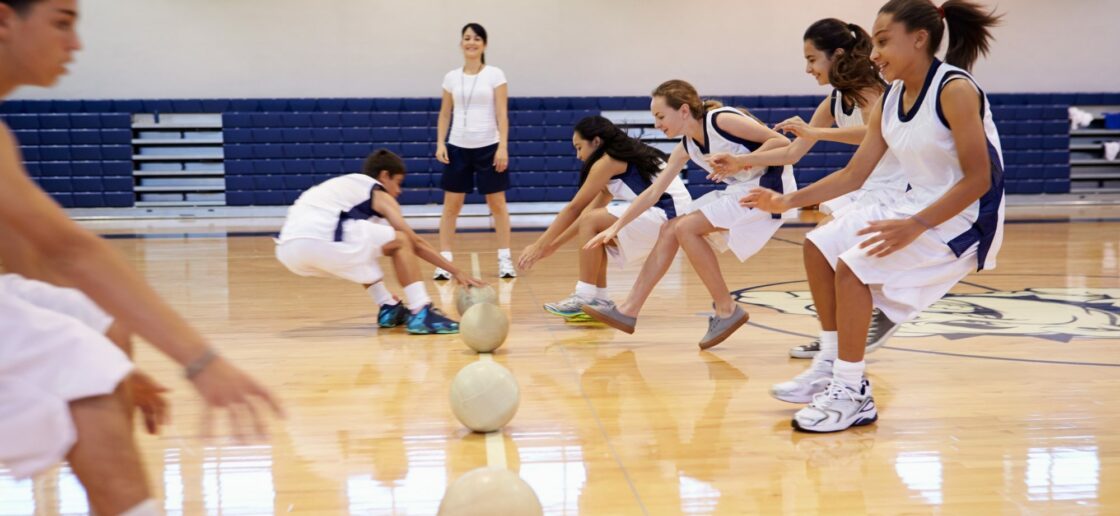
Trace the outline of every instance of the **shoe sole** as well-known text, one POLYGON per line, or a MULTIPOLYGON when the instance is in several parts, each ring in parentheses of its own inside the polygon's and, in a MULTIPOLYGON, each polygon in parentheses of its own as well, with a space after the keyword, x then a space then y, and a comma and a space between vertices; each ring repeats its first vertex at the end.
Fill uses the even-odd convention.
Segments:
POLYGON ((791 420, 791 426, 798 431, 810 433, 833 433, 843 431, 850 428, 869 425, 874 423, 878 420, 877 412, 869 418, 862 418, 855 421, 850 425, 842 428, 824 430, 816 429, 808 429, 800 426, 796 419, 791 420))
POLYGON ((698 343, 700 350, 707 350, 721 343, 729 337, 742 326, 749 321, 749 313, 744 312, 744 317, 729 327, 716 337, 708 341, 698 343))
POLYGON ((416 331, 409 329, 408 333, 412 335, 441 335, 458 334, 459 332, 458 330, 452 331, 416 331))
POLYGON ((802 350, 798 347, 790 348, 789 355, 790 357, 800 359, 811 359, 815 357, 820 351, 808 351, 802 350))
POLYGON ((590 306, 585 306, 583 309, 584 313, 592 319, 607 325, 615 329, 628 334, 633 334, 635 327, 631 325, 627 325, 621 322, 606 316, 590 306))
POLYGON ((552 309, 548 306, 544 304, 543 308, 545 311, 553 315, 567 319, 583 316, 586 314, 581 310, 578 312, 570 313, 566 313, 558 310, 552 309))

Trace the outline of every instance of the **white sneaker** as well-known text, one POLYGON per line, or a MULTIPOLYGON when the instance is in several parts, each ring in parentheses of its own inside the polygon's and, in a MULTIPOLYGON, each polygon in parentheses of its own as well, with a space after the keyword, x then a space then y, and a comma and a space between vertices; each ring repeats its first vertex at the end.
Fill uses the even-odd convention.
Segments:
POLYGON ((814 359, 808 369, 796 376, 792 380, 772 385, 770 391, 771 396, 779 400, 791 403, 810 403, 815 395, 826 390, 833 376, 833 361, 814 359))
POLYGON ((542 305, 543 307, 549 313, 562 317, 567 318, 583 315, 582 306, 593 302, 593 300, 589 300, 574 293, 559 302, 542 305))
POLYGON ((834 380, 829 385, 826 391, 816 394, 810 404, 796 413, 791 423, 794 428, 803 431, 821 433, 842 431, 854 426, 861 426, 871 424, 877 420, 877 410, 871 392, 870 382, 866 378, 862 380, 859 393, 834 380))
POLYGON ((499 277, 503 279, 514 278, 516 277, 516 272, 511 258, 499 258, 498 268, 499 270, 499 277))
POLYGON ((434 280, 449 280, 453 277, 449 272, 441 268, 437 267, 435 270, 433 277, 434 280))

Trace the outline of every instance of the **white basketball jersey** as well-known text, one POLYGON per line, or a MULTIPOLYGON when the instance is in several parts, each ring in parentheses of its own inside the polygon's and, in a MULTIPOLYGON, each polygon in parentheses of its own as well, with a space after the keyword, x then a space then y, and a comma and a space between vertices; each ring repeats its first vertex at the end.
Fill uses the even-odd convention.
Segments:
POLYGON ((908 113, 903 111, 902 100, 904 89, 903 81, 895 81, 886 93, 883 106, 882 131, 884 139, 899 161, 911 187, 895 208, 906 213, 914 214, 926 208, 943 196, 964 177, 954 139, 942 112, 939 100, 943 86, 954 79, 969 81, 981 95, 981 108, 990 162, 991 188, 979 200, 935 229, 941 237, 958 256, 977 244, 978 269, 993 268, 1001 242, 1004 216, 1003 163, 999 137, 986 96, 967 72, 957 67, 934 60, 922 89, 908 113))
MULTIPOLYGON (((907 182, 906 175, 902 170, 898 161, 889 148, 861 187, 862 190, 887 191, 894 191, 900 196, 906 190, 907 182)), ((853 99, 850 110, 845 110, 842 93, 838 90, 834 90, 831 99, 831 109, 837 128, 858 127, 866 125, 861 109, 853 99)))
POLYGON ((341 241, 340 229, 342 221, 350 219, 369 219, 381 216, 373 207, 372 199, 374 190, 381 188, 381 184, 376 180, 364 174, 354 173, 332 178, 312 187, 299 196, 289 211, 278 240, 282 242, 297 238, 308 238, 332 241, 341 241))
MULTIPOLYGON (((635 199, 651 186, 652 182, 645 179, 640 173, 636 165, 630 163, 623 174, 613 176, 606 186, 615 200, 625 201, 629 202, 635 199)), ((668 219, 684 214, 692 200, 691 196, 679 176, 674 178, 655 205, 664 211, 668 219)))

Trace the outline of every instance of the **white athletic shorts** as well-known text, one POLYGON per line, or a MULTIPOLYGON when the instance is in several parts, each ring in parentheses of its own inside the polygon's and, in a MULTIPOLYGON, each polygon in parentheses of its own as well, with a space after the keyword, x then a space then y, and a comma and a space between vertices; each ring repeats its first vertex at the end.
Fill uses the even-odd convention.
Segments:
POLYGON ((77 433, 69 409, 69 402, 90 397, 111 394, 132 369, 132 364, 126 355, 102 334, 113 321, 85 296, 72 289, 65 289, 11 275, 0 276, 0 419, 0 461, 18 478, 27 477, 46 470, 63 459, 76 441, 77 433))
POLYGON ((700 211, 713 226, 726 230, 709 234, 707 238, 713 248, 720 252, 731 250, 742 263, 759 251, 771 238, 782 225, 784 219, 774 218, 770 213, 755 209, 741 206, 738 201, 750 190, 751 186, 739 187, 732 185, 723 190, 712 191, 695 200, 690 207, 690 211, 700 211))
POLYGON ((861 281, 870 287, 874 305, 880 308, 889 319, 899 323, 907 321, 943 297, 952 287, 977 268, 976 245, 958 257, 933 231, 927 231, 906 247, 882 258, 872 257, 858 246, 871 236, 857 236, 857 232, 865 228, 871 221, 905 219, 910 215, 882 205, 866 205, 849 210, 841 217, 808 233, 807 237, 822 253, 833 267, 842 259, 861 281))
MULTIPOLYGON (((612 266, 619 268, 644 260, 653 249, 659 237, 661 228, 668 220, 666 213, 660 208, 652 206, 619 231, 617 238, 617 245, 606 247, 608 259, 612 266)), ((605 208, 609 213, 617 218, 621 217, 629 207, 631 203, 624 201, 614 201, 605 208)))
POLYGON ((873 190, 860 189, 822 203, 819 208, 821 212, 834 218, 838 218, 848 211, 872 204, 890 205, 903 193, 898 191, 885 189, 873 190))
POLYGON ((381 248, 396 238, 396 231, 390 226, 366 220, 348 220, 343 223, 342 242, 337 242, 308 238, 296 238, 278 243, 276 249, 276 257, 284 266, 297 275, 317 277, 335 277, 361 284, 372 284, 382 280, 383 273, 376 259, 382 255, 381 248))

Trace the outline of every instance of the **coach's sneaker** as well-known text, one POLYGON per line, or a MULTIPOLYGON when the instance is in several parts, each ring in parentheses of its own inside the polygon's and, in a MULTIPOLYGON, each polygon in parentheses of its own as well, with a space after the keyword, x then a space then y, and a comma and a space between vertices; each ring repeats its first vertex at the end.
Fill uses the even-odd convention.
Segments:
POLYGON ((811 404, 796 413, 791 423, 794 428, 802 431, 822 433, 846 430, 851 427, 871 424, 877 420, 877 410, 872 396, 870 383, 866 378, 861 381, 859 392, 847 387, 835 380, 831 382, 826 390, 815 395, 811 404))
POLYGON ((417 312, 409 316, 408 323, 408 332, 411 334, 454 334, 459 332, 459 323, 448 318, 438 309, 431 304, 427 304, 417 312))
POLYGON ((782 401, 801 404, 811 402, 816 394, 826 390, 832 378, 833 361, 824 360, 814 360, 808 369, 788 381, 772 385, 770 389, 771 396, 782 401))
POLYGON ((558 302, 543 305, 544 310, 554 315, 566 318, 570 318, 578 316, 585 315, 581 307, 586 304, 591 304, 594 300, 589 300, 574 293, 568 297, 558 302))
POLYGON ((709 330, 699 344, 700 349, 705 350, 715 346, 723 341, 749 320, 749 314, 740 306, 737 303, 732 313, 726 318, 721 318, 714 314, 709 317, 709 330))
POLYGON ((499 278, 506 279, 514 278, 517 276, 515 268, 511 258, 509 257, 501 257, 498 262, 499 278))
POLYGON ((888 318, 880 309, 873 310, 868 333, 865 353, 872 353, 887 342, 890 337, 897 331, 900 325, 895 323, 888 318))
POLYGON ((379 312, 378 323, 381 328, 391 328, 399 326, 407 322, 410 314, 403 302, 398 301, 395 305, 384 304, 380 306, 379 312))
POLYGON ((437 266, 433 275, 433 280, 437 280, 442 281, 451 280, 452 276, 449 272, 437 266))

